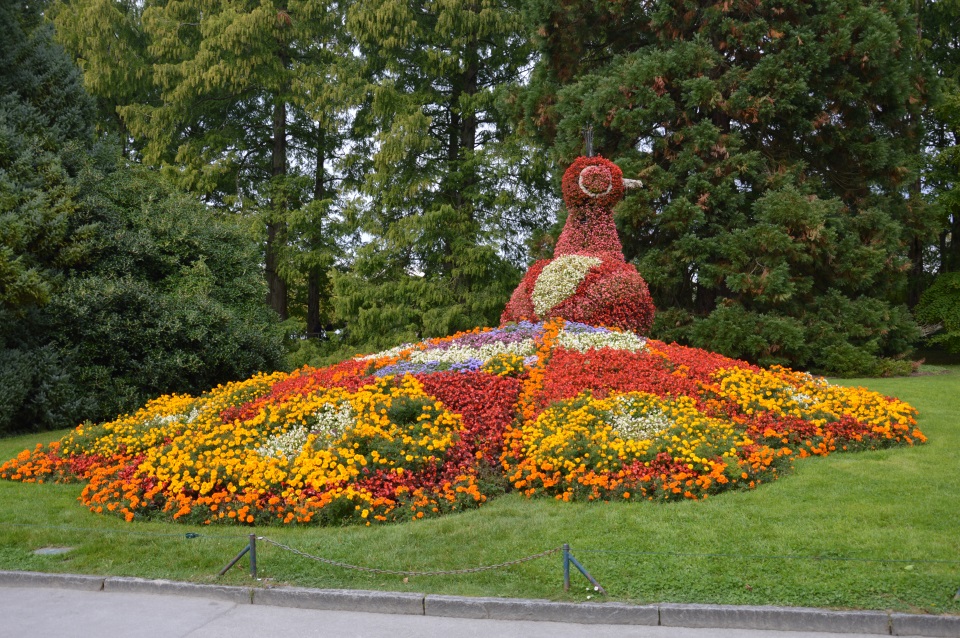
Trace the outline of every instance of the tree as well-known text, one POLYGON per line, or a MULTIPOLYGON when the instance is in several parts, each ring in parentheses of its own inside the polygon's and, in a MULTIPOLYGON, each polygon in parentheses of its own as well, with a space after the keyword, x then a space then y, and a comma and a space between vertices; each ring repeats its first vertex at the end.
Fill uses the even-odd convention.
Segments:
POLYGON ((62 49, 53 42, 51 28, 42 24, 39 10, 33 6, 5 0, 0 4, 0 18, 7 29, 0 47, 0 213, 0 305, 16 312, 45 303, 50 297, 58 267, 67 260, 66 232, 71 212, 71 175, 76 163, 76 151, 88 147, 92 141, 92 103, 81 86, 81 77, 62 49))
POLYGON ((143 103, 153 99, 147 38, 140 23, 144 3, 136 0, 85 0, 74 2, 54 2, 46 12, 55 26, 57 40, 75 56, 78 65, 83 73, 83 83, 89 94, 96 97, 98 112, 96 123, 101 132, 115 135, 121 145, 123 156, 129 157, 133 149, 126 120, 120 113, 119 108, 132 103, 143 103))
POLYGON ((960 41, 955 26, 960 16, 960 4, 954 0, 939 0, 924 3, 921 8, 923 44, 926 57, 934 67, 942 84, 938 99, 931 104, 927 114, 929 133, 927 141, 930 165, 925 178, 931 204, 940 217, 942 228, 935 250, 936 271, 941 274, 960 270, 960 210, 960 192, 956 178, 960 171, 960 47, 960 41))
POLYGON ((165 183, 156 173, 124 165, 113 146, 94 141, 94 103, 83 89, 80 73, 41 20, 40 5, 2 1, 0 17, 7 30, 0 44, 0 433, 67 427, 83 418, 104 419, 134 408, 161 392, 194 392, 280 363, 280 339, 257 299, 262 293, 258 257, 243 229, 165 183))
POLYGON ((343 141, 357 75, 351 43, 343 25, 345 4, 318 0, 230 1, 211 4, 192 0, 181 2, 116 3, 105 0, 77 0, 60 4, 56 16, 63 40, 83 64, 88 88, 103 102, 115 108, 120 129, 129 129, 144 163, 159 167, 181 187, 205 197, 212 204, 257 219, 261 225, 268 304, 283 320, 290 314, 290 281, 304 287, 305 321, 309 334, 320 331, 326 272, 333 262, 330 218, 338 207, 339 155, 344 152, 343 141), (130 63, 118 64, 118 56, 130 56, 130 63))
POLYGON ((541 223, 546 215, 536 185, 542 185, 545 165, 514 137, 504 114, 511 96, 505 88, 518 82, 530 59, 518 3, 508 0, 435 1, 359 0, 350 13, 350 23, 366 62, 367 92, 357 116, 356 135, 361 197, 355 208, 357 228, 368 240, 357 249, 350 271, 335 278, 337 313, 346 320, 353 342, 381 345, 495 323, 520 274, 517 266, 523 259, 523 242, 530 227, 541 223))
POLYGON ((910 243, 934 230, 908 195, 918 168, 919 111, 926 97, 927 71, 917 58, 916 17, 902 0, 787 0, 775 3, 663 0, 645 4, 566 3, 563 10, 547 2, 532 5, 543 36, 543 58, 527 102, 527 114, 545 137, 555 141, 559 158, 571 158, 581 151, 581 128, 594 125, 600 153, 617 161, 627 177, 639 177, 647 187, 618 207, 618 219, 626 253, 649 283, 659 311, 654 333, 766 364, 779 363, 843 374, 876 373, 886 368, 882 358, 902 354, 918 334, 905 306, 910 243), (600 25, 583 31, 584 62, 571 71, 564 67, 565 32, 569 24, 600 25), (591 19, 616 11, 632 17, 635 35, 627 36, 616 19, 591 19))
POLYGON ((242 225, 200 203, 196 198, 173 187, 155 171, 134 165, 106 163, 101 166, 87 165, 77 178, 73 232, 77 258, 48 307, 50 339, 68 362, 72 383, 83 389, 83 417, 96 422, 136 408, 159 394, 175 392, 199 394, 220 383, 246 377, 255 372, 275 369, 281 364, 282 340, 276 321, 262 303, 264 285, 258 264, 259 250, 242 225))

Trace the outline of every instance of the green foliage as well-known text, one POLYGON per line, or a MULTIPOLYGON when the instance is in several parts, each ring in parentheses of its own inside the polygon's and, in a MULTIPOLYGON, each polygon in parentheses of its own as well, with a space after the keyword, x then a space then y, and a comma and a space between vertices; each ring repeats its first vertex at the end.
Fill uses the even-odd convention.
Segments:
POLYGON ((217 384, 279 365, 281 337, 262 302, 265 291, 257 264, 257 249, 242 228, 165 183, 157 173, 140 167, 122 167, 106 172, 89 169, 80 176, 76 220, 83 257, 74 267, 49 306, 57 346, 70 357, 74 382, 87 389, 84 418, 99 420, 128 410, 163 392, 198 392, 217 384))
POLYGON ((918 305, 915 309, 916 319, 922 324, 940 327, 928 339, 929 345, 941 347, 952 353, 960 353, 960 272, 952 272, 939 275, 934 282, 923 294, 918 305))
POLYGON ((52 41, 52 29, 42 25, 34 9, 5 1, 0 6, 0 20, 5 30, 0 47, 0 307, 22 312, 48 301, 55 286, 56 272, 71 259, 66 234, 72 209, 71 175, 75 172, 78 160, 91 140, 92 103, 83 90, 79 73, 62 49, 52 41))
POLYGON ((473 2, 439 1, 360 0, 349 10, 349 23, 365 61, 366 95, 356 117, 358 173, 364 177, 359 189, 364 197, 352 211, 358 232, 369 241, 359 247, 348 272, 334 277, 334 299, 337 315, 346 322, 351 343, 385 345, 496 323, 518 277, 525 254, 523 238, 546 218, 543 178, 546 173, 544 160, 513 134, 506 116, 513 97, 509 87, 517 82, 532 53, 525 41, 519 3, 514 0, 473 2))
POLYGON ((960 190, 957 178, 960 173, 960 52, 960 46, 956 25, 960 17, 960 4, 955 0, 936 0, 923 3, 920 13, 924 55, 937 70, 939 82, 938 90, 926 112, 928 165, 924 175, 925 192, 942 225, 939 245, 928 261, 938 264, 940 273, 960 270, 960 228, 960 190))
POLYGON ((645 188, 627 196, 616 212, 625 251, 649 284, 662 319, 656 323, 655 335, 754 360, 847 375, 888 368, 885 359, 903 354, 919 333, 904 307, 913 243, 931 237, 936 227, 917 197, 908 196, 919 160, 919 114, 929 73, 917 56, 916 18, 904 0, 787 2, 776 5, 679 3, 671 0, 603 5, 585 0, 556 9, 554 2, 534 3, 532 17, 541 28, 543 57, 526 100, 527 124, 556 145, 557 158, 568 160, 582 150, 581 129, 592 124, 600 153, 618 162, 626 177, 641 178, 645 188), (573 43, 569 31, 591 15, 582 43, 573 43), (565 66, 571 46, 589 52, 571 67, 565 66), (620 13, 639 26, 631 36, 620 29, 620 13))
POLYGON ((4 3, 0 7, 7 36, 0 43, 0 286, 0 432, 57 428, 85 418, 100 420, 134 408, 157 394, 173 391, 196 392, 280 363, 281 338, 262 306, 263 290, 258 253, 243 227, 174 189, 151 170, 119 164, 114 148, 92 144, 94 105, 81 86, 81 77, 33 6, 4 3))

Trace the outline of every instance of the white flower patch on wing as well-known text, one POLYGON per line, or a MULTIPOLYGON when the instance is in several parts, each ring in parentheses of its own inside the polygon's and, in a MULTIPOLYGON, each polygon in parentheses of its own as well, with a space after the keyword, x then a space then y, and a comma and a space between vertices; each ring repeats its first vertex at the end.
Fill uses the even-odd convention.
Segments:
POLYGON ((609 348, 634 352, 642 351, 647 341, 631 332, 598 331, 594 332, 575 332, 563 330, 557 335, 556 345, 565 349, 585 352, 590 349, 609 348))
POLYGON ((574 294, 578 286, 584 279, 591 268, 601 264, 600 258, 581 255, 563 255, 556 258, 544 268, 535 283, 532 295, 532 300, 535 312, 542 316, 550 310, 574 294))
POLYGON ((474 358, 485 362, 492 357, 504 354, 514 354, 521 357, 528 357, 534 355, 537 350, 533 339, 525 339, 525 340, 508 343, 491 342, 478 347, 462 346, 456 345, 442 349, 438 348, 414 351, 409 356, 408 361, 415 363, 424 363, 434 361, 444 363, 462 363, 474 358))

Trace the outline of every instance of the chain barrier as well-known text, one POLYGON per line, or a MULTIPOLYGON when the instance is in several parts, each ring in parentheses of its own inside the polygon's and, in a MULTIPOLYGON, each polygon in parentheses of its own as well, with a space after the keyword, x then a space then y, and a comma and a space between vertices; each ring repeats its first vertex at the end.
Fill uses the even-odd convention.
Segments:
POLYGON ((539 559, 562 551, 562 547, 552 548, 539 553, 522 558, 497 564, 464 569, 425 571, 390 570, 353 565, 313 555, 260 535, 259 540, 295 554, 321 563, 342 568, 380 574, 408 576, 420 576, 451 575, 475 573, 504 568, 539 559))

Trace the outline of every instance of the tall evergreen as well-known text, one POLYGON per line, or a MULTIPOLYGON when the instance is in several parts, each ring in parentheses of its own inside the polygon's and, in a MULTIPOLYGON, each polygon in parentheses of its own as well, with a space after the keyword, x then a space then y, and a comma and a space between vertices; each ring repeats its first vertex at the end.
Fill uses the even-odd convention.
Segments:
POLYGON ((79 71, 54 39, 51 25, 43 23, 39 4, 0 0, 0 21, 6 28, 0 43, 0 432, 62 428, 86 418, 100 420, 137 407, 150 397, 166 392, 201 392, 216 384, 279 365, 280 339, 258 299, 263 293, 256 252, 243 229, 161 180, 156 171, 126 166, 115 149, 94 139, 95 104, 84 90, 79 71))
POLYGON ((939 0, 923 3, 921 11, 924 52, 928 60, 934 67, 941 82, 939 97, 928 111, 929 132, 927 145, 931 152, 929 170, 925 179, 933 207, 940 218, 942 229, 930 260, 940 274, 960 271, 960 182, 960 78, 960 34, 956 26, 960 18, 960 3, 955 0, 939 0))
POLYGON ((326 322, 321 300, 329 285, 325 276, 333 261, 330 236, 331 212, 341 176, 338 169, 356 74, 352 45, 344 28, 345 3, 310 0, 231 0, 212 4, 195 0, 176 2, 114 3, 103 0, 74 0, 60 4, 56 16, 64 40, 84 67, 87 86, 101 102, 114 107, 119 125, 135 139, 138 159, 160 167, 182 187, 199 194, 223 209, 246 214, 261 224, 268 305, 284 320, 290 314, 291 294, 309 333, 317 333, 326 322), (98 37, 106 29, 114 37, 98 37))
POLYGON ((518 3, 513 0, 359 0, 350 12, 350 23, 366 62, 367 94, 357 117, 358 158, 363 181, 355 219, 365 241, 358 249, 350 271, 336 278, 337 311, 347 320, 352 341, 371 344, 445 334, 458 330, 495 323, 518 277, 527 230, 543 221, 543 201, 532 186, 544 173, 544 163, 516 140, 503 116, 510 98, 508 87, 516 84, 531 60, 518 3))
POLYGON ((593 125, 599 151, 646 185, 642 192, 629 196, 617 211, 626 253, 649 283, 659 311, 654 333, 763 363, 784 363, 844 374, 883 372, 885 358, 903 353, 917 334, 905 306, 911 243, 932 233, 912 190, 919 161, 920 109, 926 97, 927 74, 917 57, 917 20, 904 0, 800 0, 728 2, 661 0, 650 3, 541 2, 530 5, 542 37, 543 58, 525 104, 529 120, 544 137, 555 142, 559 158, 571 158, 582 151, 581 129, 593 125), (570 66, 568 51, 584 50, 580 63, 570 66))
POLYGON ((126 121, 118 110, 120 106, 147 101, 152 92, 147 37, 140 24, 144 3, 137 0, 86 0, 75 2, 53 2, 45 13, 56 27, 56 37, 74 56, 83 73, 84 86, 90 94, 96 97, 98 111, 97 126, 103 132, 113 134, 120 141, 123 156, 129 156, 133 150, 126 121))

